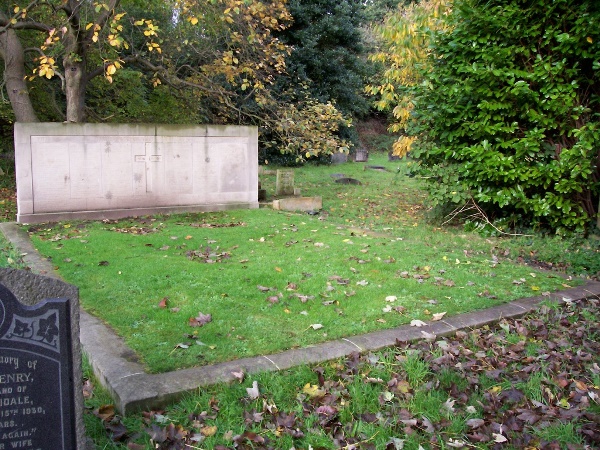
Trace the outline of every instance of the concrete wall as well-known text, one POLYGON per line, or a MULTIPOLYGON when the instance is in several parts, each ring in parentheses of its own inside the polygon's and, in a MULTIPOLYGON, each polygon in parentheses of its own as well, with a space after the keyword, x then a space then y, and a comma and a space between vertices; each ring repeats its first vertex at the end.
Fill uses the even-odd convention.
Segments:
POLYGON ((26 223, 80 219, 115 218, 169 212, 202 211, 258 207, 258 148, 256 127, 226 126, 189 126, 169 125, 17 123, 15 127, 15 153, 17 188, 17 222, 26 223))

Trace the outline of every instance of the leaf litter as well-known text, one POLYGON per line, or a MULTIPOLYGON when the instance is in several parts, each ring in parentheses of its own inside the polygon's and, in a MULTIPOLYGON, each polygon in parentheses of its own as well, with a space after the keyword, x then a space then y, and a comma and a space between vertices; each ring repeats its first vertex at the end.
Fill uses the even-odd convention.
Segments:
MULTIPOLYGON (((152 448, 163 449, 197 448, 199 441, 214 449, 276 449, 282 436, 287 434, 297 448, 308 448, 305 436, 317 432, 332 448, 361 449, 402 449, 408 440, 422 448, 500 448, 573 449, 598 448, 600 444, 600 385, 600 368, 597 357, 600 352, 598 316, 600 300, 592 299, 582 302, 572 302, 559 306, 541 306, 539 310, 522 318, 505 320, 495 325, 457 332, 452 336, 414 342, 398 342, 396 347, 370 354, 351 353, 348 357, 313 368, 314 377, 296 388, 296 406, 287 411, 276 407, 267 382, 259 392, 257 380, 243 382, 248 386, 239 402, 245 405, 237 436, 231 430, 216 428, 222 410, 227 408, 214 393, 209 395, 209 412, 189 412, 187 419, 172 420, 165 411, 144 413, 144 430, 127 430, 111 406, 104 406, 94 411, 114 440, 126 443, 130 449, 145 448, 138 443, 142 433, 151 441, 152 448), (379 406, 376 413, 357 408, 356 391, 348 388, 358 382, 379 391, 379 406), (431 392, 438 393, 441 398, 437 415, 416 408, 415 398, 431 392), (571 424, 576 431, 575 441, 561 442, 543 430, 565 423, 571 424), (427 368, 426 376, 417 382, 409 376, 408 355, 421 361, 427 368), (465 430, 457 436, 453 423, 457 420, 463 420, 465 430), (359 423, 376 425, 372 435, 358 430, 367 428, 359 423)), ((245 379, 241 371, 232 375, 240 382, 245 379)))

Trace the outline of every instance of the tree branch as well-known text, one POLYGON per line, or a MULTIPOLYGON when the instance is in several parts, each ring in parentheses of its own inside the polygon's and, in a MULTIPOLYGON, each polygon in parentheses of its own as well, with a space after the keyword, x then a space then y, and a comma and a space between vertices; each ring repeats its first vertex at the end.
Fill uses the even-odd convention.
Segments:
MULTIPOLYGON (((110 18, 114 15, 114 10, 120 5, 120 0, 110 0, 109 4, 107 5, 108 9, 104 9, 102 13, 98 17, 96 21, 93 22, 98 25, 103 29, 110 18)), ((86 41, 90 41, 94 34, 94 28, 96 27, 91 27, 88 32, 86 36, 86 41)))

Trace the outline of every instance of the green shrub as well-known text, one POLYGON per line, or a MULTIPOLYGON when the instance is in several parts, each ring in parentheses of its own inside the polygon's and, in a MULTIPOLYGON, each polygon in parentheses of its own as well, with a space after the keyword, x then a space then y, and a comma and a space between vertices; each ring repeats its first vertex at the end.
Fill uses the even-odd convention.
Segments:
POLYGON ((473 199, 482 209, 496 217, 521 214, 525 219, 558 232, 587 230, 596 216, 600 189, 600 86, 598 72, 600 65, 600 7, 593 1, 545 0, 457 0, 449 17, 450 30, 437 36, 432 48, 433 68, 426 76, 425 82, 416 88, 412 132, 422 137, 413 154, 420 159, 419 173, 428 179, 433 202, 439 204, 460 204, 473 199))

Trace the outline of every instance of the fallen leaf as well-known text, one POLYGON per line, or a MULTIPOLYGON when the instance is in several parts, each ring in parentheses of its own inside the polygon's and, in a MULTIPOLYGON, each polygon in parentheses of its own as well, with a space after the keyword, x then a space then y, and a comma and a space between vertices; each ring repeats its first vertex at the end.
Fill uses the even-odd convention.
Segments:
POLYGON ((421 333, 426 340, 431 341, 435 341, 435 340, 437 337, 437 335, 433 333, 429 333, 424 331, 421 331, 421 333))
POLYGON ((485 424, 485 422, 483 419, 479 419, 473 418, 475 419, 470 419, 466 421, 466 425, 471 428, 474 429, 478 428, 485 424))
POLYGON ((438 321, 442 319, 447 313, 448 312, 443 312, 439 313, 434 313, 432 316, 432 321, 438 321))
POLYGON ((466 446, 467 445, 465 441, 459 439, 453 440, 451 437, 447 443, 446 443, 449 447, 456 448, 462 448, 466 446))
POLYGON ((190 318, 188 322, 188 325, 192 327, 200 327, 212 321, 212 315, 210 314, 204 314, 200 312, 199 312, 198 316, 190 318))
POLYGON ((270 296, 266 299, 269 303, 274 304, 278 303, 279 301, 279 296, 275 295, 274 296, 270 296))
POLYGON ((242 369, 239 371, 232 371, 231 373, 240 383, 244 380, 245 376, 245 374, 242 369))
POLYGON ((168 297, 164 297, 158 304, 158 307, 163 309, 167 307, 167 303, 168 297))
POLYGON ((257 381, 253 381, 252 386, 252 388, 246 388, 247 393, 249 398, 253 400, 257 399, 260 395, 260 394, 257 381))
POLYGON ((276 288, 272 288, 259 285, 257 285, 258 290, 260 290, 262 292, 267 292, 272 290, 276 290, 276 288))
POLYGON ((420 320, 412 320, 410 324, 410 326, 414 326, 419 327, 426 326, 427 324, 427 323, 420 320))
POLYGON ((102 421, 107 422, 111 421, 114 417, 115 416, 115 412, 114 405, 103 405, 98 408, 98 409, 94 411, 94 415, 102 420, 102 421))
POLYGON ((314 330, 318 330, 323 328, 324 326, 321 324, 313 324, 308 327, 311 328, 314 330))
POLYGON ((397 297, 395 296, 387 296, 385 299, 386 302, 395 302, 397 299, 397 297))
POLYGON ((322 388, 317 385, 313 385, 309 383, 307 383, 303 388, 302 392, 306 394, 310 397, 312 398, 316 398, 325 396, 326 392, 326 390, 322 388))
POLYGON ((208 437, 214 436, 217 432, 217 426, 208 426, 203 428, 202 429, 201 427, 200 432, 203 436, 208 437))
POLYGON ((503 443, 508 441, 508 439, 504 436, 502 434, 492 433, 492 437, 494 438, 494 442, 499 443, 503 443))
POLYGON ((450 413, 454 413, 455 411, 454 403, 457 401, 451 398, 446 399, 448 400, 441 406, 450 413))
POLYGON ((94 387, 93 383, 89 380, 85 380, 84 384, 83 385, 83 395, 84 399, 88 399, 92 398, 94 389, 94 387))

